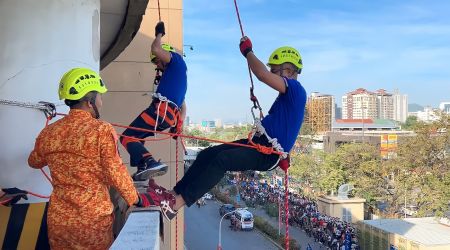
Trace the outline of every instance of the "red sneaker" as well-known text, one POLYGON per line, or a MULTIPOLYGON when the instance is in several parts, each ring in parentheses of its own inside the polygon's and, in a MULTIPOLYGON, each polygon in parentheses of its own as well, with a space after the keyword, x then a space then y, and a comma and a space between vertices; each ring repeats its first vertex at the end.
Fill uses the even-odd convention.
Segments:
POLYGON ((150 197, 151 201, 148 203, 153 205, 154 204, 160 207, 162 213, 166 219, 170 220, 174 218, 176 216, 177 212, 174 208, 175 202, 175 196, 168 191, 164 188, 159 186, 155 183, 151 181, 149 181, 149 186, 147 189, 146 197, 150 197))

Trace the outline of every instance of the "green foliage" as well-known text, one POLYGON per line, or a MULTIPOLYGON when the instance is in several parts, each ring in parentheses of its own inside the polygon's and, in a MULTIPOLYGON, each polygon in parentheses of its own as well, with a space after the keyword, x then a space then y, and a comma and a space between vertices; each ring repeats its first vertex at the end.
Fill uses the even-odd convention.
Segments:
POLYGON ((225 129, 221 128, 216 128, 214 132, 210 134, 208 138, 220 140, 225 141, 233 141, 244 138, 247 138, 248 134, 251 130, 251 125, 245 125, 247 126, 229 128, 225 129))
POLYGON ((227 195, 219 191, 220 190, 216 187, 210 190, 210 191, 212 195, 214 195, 215 198, 221 202, 225 204, 232 204, 236 207, 239 207, 236 203, 234 199, 233 199, 227 195))
MULTIPOLYGON (((255 228, 256 228, 268 236, 277 243, 283 247, 285 247, 285 238, 283 234, 279 235, 278 234, 278 229, 277 229, 271 225, 266 221, 260 217, 256 216, 254 218, 254 224, 255 228)), ((289 240, 289 248, 295 250, 299 250, 301 249, 296 240, 291 238, 289 240)))
MULTIPOLYGON (((207 141, 202 140, 192 139, 188 138, 190 139, 186 139, 186 144, 189 146, 193 146, 206 147, 210 145, 211 143, 207 141)), ((201 131, 197 129, 192 129, 194 130, 187 131, 185 134, 190 136, 201 137, 206 137, 206 134, 201 131)))
POLYGON ((440 114, 440 120, 429 124, 421 123, 416 124, 415 128, 416 136, 406 138, 399 146, 396 158, 389 162, 389 170, 392 174, 393 178, 392 186, 396 191, 389 200, 393 211, 398 211, 404 204, 405 197, 408 205, 415 205, 419 207, 418 215, 434 215, 441 216, 448 210, 450 198, 450 160, 449 156, 450 148, 450 117, 444 114, 440 114))
POLYGON ((388 213, 393 214, 399 211, 404 205, 406 196, 407 204, 419 207, 418 216, 427 215, 440 216, 449 210, 450 192, 450 116, 443 114, 439 114, 441 120, 431 123, 415 122, 415 118, 409 118, 408 122, 417 134, 408 137, 403 136, 399 141, 397 156, 389 160, 381 160, 379 148, 366 144, 345 144, 338 148, 335 153, 326 153, 314 151, 304 154, 292 153, 290 173, 293 178, 302 181, 303 186, 314 189, 315 195, 332 194, 336 192, 339 185, 349 183, 354 185, 353 195, 367 199, 368 205, 373 208, 378 201, 388 202, 389 206, 388 213))
POLYGON ((414 129, 417 125, 418 124, 418 120, 416 116, 408 116, 405 122, 405 123, 402 124, 402 129, 405 130, 414 130, 414 129))
POLYGON ((276 217, 278 218, 279 211, 277 210, 279 210, 278 205, 277 203, 266 203, 268 204, 264 205, 264 209, 269 216, 272 217, 276 217))
POLYGON ((290 169, 290 173, 294 178, 303 180, 304 185, 311 187, 315 190, 316 195, 336 194, 338 187, 345 183, 353 184, 355 188, 355 194, 364 198, 371 204, 375 202, 375 199, 383 194, 383 184, 385 180, 385 175, 381 166, 381 161, 378 150, 373 146, 365 144, 345 144, 338 148, 336 152, 332 154, 327 154, 320 151, 314 151, 308 154, 292 154, 292 165, 290 169))

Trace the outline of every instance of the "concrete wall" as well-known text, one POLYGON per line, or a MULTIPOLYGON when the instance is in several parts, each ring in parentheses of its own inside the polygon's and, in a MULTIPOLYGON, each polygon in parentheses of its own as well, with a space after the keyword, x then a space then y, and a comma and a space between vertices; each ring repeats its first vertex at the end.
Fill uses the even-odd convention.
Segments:
POLYGON ((364 205, 365 199, 360 199, 338 200, 333 198, 323 197, 319 197, 318 200, 318 206, 319 212, 328 215, 328 216, 341 218, 343 221, 344 217, 343 213, 344 209, 350 210, 351 214, 351 222, 354 223, 364 220, 364 205))
MULTIPOLYGON (((138 114, 150 104, 152 94, 154 90, 153 81, 155 74, 154 67, 150 62, 149 56, 151 44, 154 38, 154 27, 158 21, 158 12, 157 1, 150 1, 148 6, 139 31, 127 49, 115 60, 102 70, 101 74, 110 91, 104 95, 104 105, 102 111, 102 118, 111 122, 126 125, 130 124, 138 114)), ((163 38, 163 42, 167 42, 181 53, 183 46, 182 0, 160 0, 161 18, 165 23, 166 34, 163 38)), ((176 145, 175 140, 170 139, 162 141, 147 142, 146 145, 155 157, 169 164, 169 173, 156 179, 156 182, 166 188, 171 189, 176 183, 176 145)), ((178 212, 178 222, 174 219, 171 224, 165 222, 165 240, 161 245, 161 249, 182 249, 184 240, 184 210, 178 212), (174 238, 178 238, 177 243, 174 238)), ((178 174, 178 180, 183 175, 183 153, 181 145, 179 145, 178 174)), ((119 145, 122 157, 125 163, 129 164, 129 154, 119 145)), ((136 168, 131 168, 130 173, 136 172, 136 168)), ((116 129, 120 133, 124 129, 116 129)))

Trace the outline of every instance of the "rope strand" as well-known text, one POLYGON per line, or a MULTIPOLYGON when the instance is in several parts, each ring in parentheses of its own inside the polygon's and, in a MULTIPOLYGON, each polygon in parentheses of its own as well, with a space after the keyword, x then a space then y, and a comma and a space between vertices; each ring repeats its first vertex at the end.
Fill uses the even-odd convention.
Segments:
POLYGON ((158 4, 158 8, 159 20, 161 23, 161 18, 160 5, 160 1, 158 0, 157 2, 158 4))

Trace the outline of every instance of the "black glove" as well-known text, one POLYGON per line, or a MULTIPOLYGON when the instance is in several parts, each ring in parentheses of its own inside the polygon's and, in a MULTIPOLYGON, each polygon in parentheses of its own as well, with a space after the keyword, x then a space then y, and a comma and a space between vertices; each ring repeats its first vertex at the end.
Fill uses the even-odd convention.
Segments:
POLYGON ((19 200, 23 198, 23 199, 28 200, 27 193, 28 195, 28 192, 14 187, 15 188, 6 188, 1 190, 5 193, 2 198, 8 199, 12 199, 7 203, 8 205, 17 203, 19 200))
POLYGON ((161 71, 158 69, 156 69, 156 74, 154 80, 154 85, 158 85, 160 83, 161 77, 162 77, 160 73, 161 71))
POLYGON ((158 34, 162 34, 160 35, 163 36, 165 35, 165 29, 164 22, 161 21, 160 23, 159 21, 155 27, 155 38, 158 34))
POLYGON ((245 37, 241 38, 240 45, 239 43, 240 50, 243 56, 246 57, 249 52, 252 52, 252 45, 251 41, 248 37, 244 36, 245 37))

